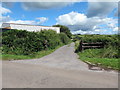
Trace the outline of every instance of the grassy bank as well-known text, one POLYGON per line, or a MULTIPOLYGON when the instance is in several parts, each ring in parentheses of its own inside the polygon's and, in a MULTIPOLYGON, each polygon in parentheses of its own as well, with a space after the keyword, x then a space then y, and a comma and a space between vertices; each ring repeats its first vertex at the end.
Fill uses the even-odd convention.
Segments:
POLYGON ((78 55, 79 55, 79 59, 85 62, 87 61, 93 63, 91 64, 96 64, 96 65, 100 64, 100 68, 101 66, 102 68, 107 69, 108 68, 109 69, 120 70, 119 67, 119 59, 117 58, 102 58, 95 53, 99 53, 103 50, 98 50, 100 51, 93 49, 94 50, 90 49, 88 50, 84 50, 83 52, 79 52, 78 55))
POLYGON ((109 69, 120 70, 119 63, 120 63, 119 58, 120 58, 119 53, 119 48, 118 48, 120 44, 119 42, 118 35, 76 35, 78 36, 74 36, 75 46, 76 53, 79 55, 79 59, 85 62, 86 62, 86 61, 91 63, 94 64, 98 65, 99 63, 99 66, 105 69, 109 69), (80 53, 79 47, 79 43, 81 39, 82 41, 87 43, 96 42, 103 42, 104 44, 104 48, 98 49, 86 49, 81 52, 80 53))
POLYGON ((48 55, 55 51, 57 49, 61 47, 63 45, 56 47, 55 49, 43 50, 31 55, 22 55, 8 54, 2 54, 1 57, 2 55, 2 60, 16 60, 27 59, 31 59, 40 58, 44 56, 48 55))

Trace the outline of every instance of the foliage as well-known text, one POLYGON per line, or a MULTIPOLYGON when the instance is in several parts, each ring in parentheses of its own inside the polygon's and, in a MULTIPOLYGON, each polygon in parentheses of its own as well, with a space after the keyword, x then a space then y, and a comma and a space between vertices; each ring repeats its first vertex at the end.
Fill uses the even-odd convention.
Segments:
POLYGON ((52 25, 55 27, 60 27, 60 32, 61 32, 65 33, 70 39, 72 36, 72 35, 68 27, 67 27, 63 25, 52 25))
POLYGON ((80 41, 75 41, 75 53, 79 52, 79 45, 80 41))
POLYGON ((112 48, 112 49, 111 48, 103 48, 103 49, 86 49, 86 50, 84 50, 81 52, 82 55, 83 53, 86 54, 84 55, 85 57, 92 58, 96 57, 96 58, 118 58, 119 55, 118 55, 118 52, 115 49, 112 48), (85 56, 86 55, 86 56, 85 56))
POLYGON ((2 53, 4 54, 8 54, 23 55, 33 55, 35 53, 43 50, 54 49, 58 46, 62 45, 60 44, 66 44, 66 41, 65 43, 63 42, 64 43, 61 42, 61 38, 59 37, 59 33, 58 35, 55 31, 51 30, 47 30, 49 31, 45 30, 40 32, 29 32, 25 30, 12 30, 4 32, 3 31, 2 38, 2 48, 3 46, 2 53))
MULTIPOLYGON (((60 35, 55 32, 56 31, 50 30, 47 31, 43 30, 45 31, 38 32, 39 38, 38 36, 39 40, 41 37, 42 44, 45 44, 45 42, 46 40, 47 48, 52 49, 53 49, 57 46, 61 44, 59 36, 60 35)), ((44 46, 46 45, 43 45, 44 46)), ((44 47, 44 48, 45 48, 46 47, 44 47)))
POLYGON ((96 50, 93 50, 94 51, 88 52, 88 50, 85 50, 83 53, 80 53, 80 52, 78 54, 80 58, 82 61, 87 61, 93 63, 93 64, 101 64, 100 67, 104 68, 104 69, 108 69, 108 68, 115 69, 115 70, 120 70, 120 68, 119 68, 119 59, 116 58, 100 58, 100 57, 97 57, 97 55, 95 56, 96 53, 99 53, 99 51, 96 50), (92 55, 90 54, 93 53, 92 55), (95 51, 96 51, 96 52, 95 51), (95 53, 94 52, 95 52, 95 53), (93 56, 92 56, 93 55, 93 56))
POLYGON ((74 41, 81 40, 84 42, 88 42, 86 43, 93 42, 102 42, 108 45, 108 44, 117 45, 115 46, 119 45, 119 41, 118 43, 119 38, 118 40, 119 35, 74 35, 73 38, 74 41))
POLYGON ((70 41, 70 40, 65 33, 60 33, 59 35, 62 43, 68 44, 70 41))
POLYGON ((75 42, 75 46, 76 46, 75 48, 81 60, 86 61, 88 61, 95 64, 100 63, 101 63, 101 67, 106 68, 111 67, 113 69, 120 70, 118 66, 119 62, 120 61, 118 61, 120 57, 119 52, 119 48, 120 44, 118 36, 120 35, 77 35, 75 36, 74 34, 73 39, 75 42), (82 41, 87 43, 96 42, 103 42, 104 44, 104 48, 98 49, 86 49, 81 52, 79 50, 79 43, 81 39, 82 41))
MULTIPOLYGON (((118 35, 81 35, 77 36, 77 37, 81 38, 79 39, 77 38, 78 41, 82 40, 82 41, 87 43, 96 42, 100 42, 104 43, 104 50, 100 53, 104 53, 102 55, 103 57, 112 58, 119 58, 120 56, 118 54, 118 48, 120 45, 119 38, 118 40, 118 35)), ((78 48, 76 48, 79 53, 79 48, 78 50, 79 46, 78 44, 77 47, 78 48)), ((74 38, 76 42, 76 37, 74 37, 74 38)))
POLYGON ((86 37, 82 38, 83 42, 89 42, 87 43, 92 42, 103 42, 106 46, 109 45, 113 45, 118 46, 119 44, 118 39, 118 35, 86 35, 84 36, 86 37))
POLYGON ((40 51, 35 53, 31 55, 23 55, 9 54, 4 54, 0 55, 2 56, 2 60, 15 60, 28 59, 40 58, 51 53, 56 50, 56 49, 60 47, 61 46, 57 46, 55 49, 45 50, 40 51))

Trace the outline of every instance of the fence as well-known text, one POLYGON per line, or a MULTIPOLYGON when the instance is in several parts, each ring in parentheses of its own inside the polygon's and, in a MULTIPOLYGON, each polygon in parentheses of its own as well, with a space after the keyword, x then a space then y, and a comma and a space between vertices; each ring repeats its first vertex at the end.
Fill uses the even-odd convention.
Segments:
POLYGON ((101 42, 97 42, 93 43, 94 42, 90 43, 85 43, 82 41, 80 41, 80 43, 79 50, 82 51, 85 49, 96 48, 103 48, 104 46, 105 45, 101 42))

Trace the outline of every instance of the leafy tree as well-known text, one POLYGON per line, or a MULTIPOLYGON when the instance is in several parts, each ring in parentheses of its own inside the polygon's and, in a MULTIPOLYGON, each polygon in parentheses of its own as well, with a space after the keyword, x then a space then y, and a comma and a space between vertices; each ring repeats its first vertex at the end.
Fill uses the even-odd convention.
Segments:
POLYGON ((53 25, 53 27, 60 27, 60 32, 62 32, 66 34, 69 38, 72 38, 72 35, 68 27, 67 27, 63 25, 53 25))

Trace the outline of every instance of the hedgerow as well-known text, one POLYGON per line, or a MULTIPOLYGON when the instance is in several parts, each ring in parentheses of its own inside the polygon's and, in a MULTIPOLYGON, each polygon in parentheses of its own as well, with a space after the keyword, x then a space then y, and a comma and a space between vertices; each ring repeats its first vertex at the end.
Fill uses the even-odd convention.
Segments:
MULTIPOLYGON (((9 54, 24 55, 30 55, 40 51, 49 49, 53 49, 62 44, 67 44, 67 41, 61 41, 62 39, 59 37, 62 35, 57 34, 55 31, 51 30, 46 30, 39 32, 29 32, 25 30, 8 30, 10 31, 3 32, 2 35, 2 53, 9 54)), ((66 40, 68 39, 66 36, 65 38, 67 38, 66 40)))
POLYGON ((59 35, 62 43, 67 44, 70 42, 70 37, 69 39, 65 33, 60 33, 59 35))
MULTIPOLYGON (((96 42, 102 42, 104 44, 104 48, 99 50, 101 51, 101 52, 97 54, 95 54, 97 57, 108 58, 119 58, 120 56, 119 55, 119 51, 118 53, 120 44, 119 39, 119 37, 118 39, 119 35, 79 35, 75 37, 74 36, 75 40, 74 41, 78 40, 77 41, 83 40, 82 41, 87 43, 96 42)), ((81 52, 77 50, 80 50, 78 49, 79 47, 79 45, 77 45, 76 50, 77 52, 81 52)), ((94 54, 94 52, 95 51, 91 49, 91 52, 92 50, 94 54)), ((98 51, 97 48, 96 51, 98 51)), ((88 57, 90 55, 89 53, 88 57)))

